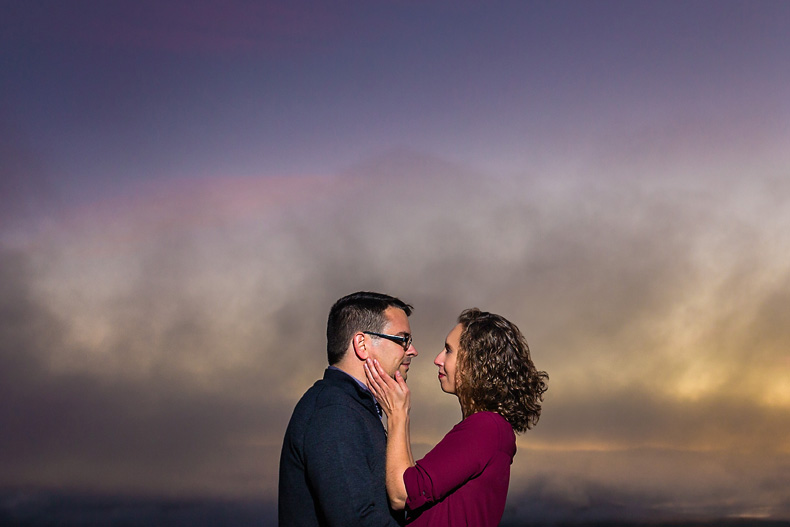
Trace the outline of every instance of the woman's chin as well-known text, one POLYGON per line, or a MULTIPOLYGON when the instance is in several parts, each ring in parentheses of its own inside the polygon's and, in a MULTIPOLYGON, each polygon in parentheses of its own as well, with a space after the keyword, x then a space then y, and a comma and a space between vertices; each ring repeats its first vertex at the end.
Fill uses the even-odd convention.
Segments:
POLYGON ((456 394, 455 390, 452 389, 447 387, 443 384, 440 384, 440 387, 443 392, 449 394, 454 395, 456 394))

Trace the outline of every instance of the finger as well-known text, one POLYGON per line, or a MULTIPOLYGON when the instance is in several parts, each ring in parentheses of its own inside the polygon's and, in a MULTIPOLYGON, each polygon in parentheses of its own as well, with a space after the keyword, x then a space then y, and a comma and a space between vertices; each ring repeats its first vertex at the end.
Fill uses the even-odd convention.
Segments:
POLYGON ((396 377, 395 379, 398 385, 404 392, 408 392, 409 390, 408 386, 405 379, 403 377, 400 372, 401 371, 396 371, 396 377))
POLYGON ((369 366, 371 372, 377 384, 380 389, 384 389, 386 386, 386 374, 382 376, 379 371, 380 370, 380 366, 374 358, 373 364, 369 366))
POLYGON ((372 369, 372 364, 370 360, 368 358, 363 364, 364 370, 365 368, 366 375, 372 379, 374 377, 372 369))
POLYGON ((390 388, 395 388, 395 383, 392 378, 382 367, 378 360, 374 359, 374 364, 376 373, 382 381, 383 384, 390 388))
POLYGON ((371 369, 367 363, 362 366, 364 366, 366 375, 368 382, 368 386, 373 394, 378 397, 381 395, 381 388, 379 383, 371 369))
POLYGON ((364 363, 363 365, 365 372, 366 377, 370 388, 373 389, 376 383, 372 373, 367 363, 364 363))
POLYGON ((367 359, 365 363, 365 367, 370 373, 372 378, 376 380, 377 384, 381 384, 381 377, 376 369, 374 362, 370 359, 367 359))
POLYGON ((395 378, 395 380, 399 387, 404 390, 408 390, 408 387, 405 380, 401 374, 400 371, 396 371, 395 378))
POLYGON ((369 367, 372 373, 375 377, 378 377, 378 374, 376 366, 376 360, 374 359, 367 359, 365 363, 367 367, 369 367))

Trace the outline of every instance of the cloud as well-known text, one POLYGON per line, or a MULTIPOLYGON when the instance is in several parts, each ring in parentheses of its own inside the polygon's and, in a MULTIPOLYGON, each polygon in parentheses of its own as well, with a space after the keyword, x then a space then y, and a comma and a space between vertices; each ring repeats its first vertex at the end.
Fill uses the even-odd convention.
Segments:
MULTIPOLYGON (((0 410, 4 424, 0 437, 4 470, 0 486, 14 485, 128 492, 199 495, 205 493, 220 495, 254 487, 272 490, 272 482, 249 467, 254 465, 271 471, 280 449, 274 436, 267 444, 267 428, 288 418, 284 406, 247 400, 242 393, 217 393, 186 382, 173 361, 163 357, 143 375, 123 376, 116 372, 101 376, 98 371, 58 368, 51 365, 86 350, 75 349, 67 336, 68 320, 64 321, 34 299, 30 289, 30 265, 24 256, 4 250, 0 256, 2 263, 3 314, 0 347, 1 374, 0 391, 6 403, 0 410), (242 459, 235 455, 245 452, 242 459)), ((139 345, 130 335, 141 328, 118 325, 118 335, 107 350, 87 350, 87 354, 104 351, 122 356, 135 354, 139 345)), ((168 346, 190 344, 179 339, 164 342, 166 354, 168 346)), ((176 323, 169 331, 194 331, 193 326, 181 327, 176 323)))
POLYGON ((551 376, 543 418, 524 438, 514 471, 514 490, 559 508, 588 507, 604 498, 652 509, 677 496, 672 481, 689 470, 702 476, 688 480, 690 503, 748 512, 752 505, 774 509, 786 498, 781 472, 761 470, 788 453, 783 348, 787 330, 776 324, 788 294, 789 270, 781 256, 789 245, 782 211, 768 207, 787 188, 770 176, 744 184, 734 179, 637 178, 607 173, 605 179, 552 172, 515 179, 485 175, 427 156, 397 151, 323 180, 283 181, 268 179, 242 181, 221 197, 210 183, 188 193, 176 186, 113 209, 119 214, 88 214, 44 231, 22 252, 5 251, 3 287, 8 288, 3 346, 8 381, 2 389, 17 402, 3 417, 11 425, 2 439, 8 470, 2 483, 172 495, 274 496, 279 445, 292 405, 323 370, 325 317, 333 300, 354 290, 371 289, 392 293, 416 305, 412 323, 420 356, 409 374, 415 400, 412 423, 417 454, 425 452, 460 418, 457 401, 438 392, 430 363, 460 310, 473 305, 505 315, 520 326, 530 342, 536 364, 551 376), (732 506, 734 483, 706 496, 704 488, 719 472, 737 474, 747 493, 732 506), (644 454, 648 466, 638 472, 626 470, 644 454), (520 465, 523 453, 546 464, 520 465), (729 456, 748 456, 749 465, 727 461, 729 456))
POLYGON ((583 524, 597 521, 642 523, 648 518, 650 523, 660 522, 684 524, 728 518, 787 518, 786 496, 788 459, 786 455, 768 459, 764 456, 726 452, 698 452, 662 449, 641 449, 610 451, 550 451, 521 449, 514 460, 514 468, 520 464, 528 469, 514 474, 508 499, 509 506, 503 524, 518 525, 527 520, 539 524, 583 524))

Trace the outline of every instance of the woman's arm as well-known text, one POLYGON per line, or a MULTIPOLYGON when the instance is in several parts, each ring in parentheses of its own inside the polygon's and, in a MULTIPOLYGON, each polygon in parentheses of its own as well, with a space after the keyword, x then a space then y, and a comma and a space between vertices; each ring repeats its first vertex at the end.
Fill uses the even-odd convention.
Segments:
POLYGON ((364 364, 369 387, 387 416, 387 426, 388 432, 386 460, 386 486, 390 503, 393 509, 399 510, 404 509, 407 496, 403 475, 406 469, 414 465, 410 442, 409 412, 410 408, 410 391, 399 371, 395 373, 396 378, 392 379, 381 367, 377 360, 369 360, 364 364))

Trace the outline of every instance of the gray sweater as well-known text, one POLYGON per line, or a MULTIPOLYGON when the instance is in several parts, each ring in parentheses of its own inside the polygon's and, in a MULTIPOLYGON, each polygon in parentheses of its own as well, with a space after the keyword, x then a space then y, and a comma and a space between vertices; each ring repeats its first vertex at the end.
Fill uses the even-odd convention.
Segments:
POLYGON ((389 507, 385 483, 386 434, 377 412, 373 396, 352 377, 342 371, 327 369, 322 380, 317 381, 303 396, 295 407, 285 435, 280 461, 278 509, 280 527, 355 526, 397 527, 398 523, 389 507))

